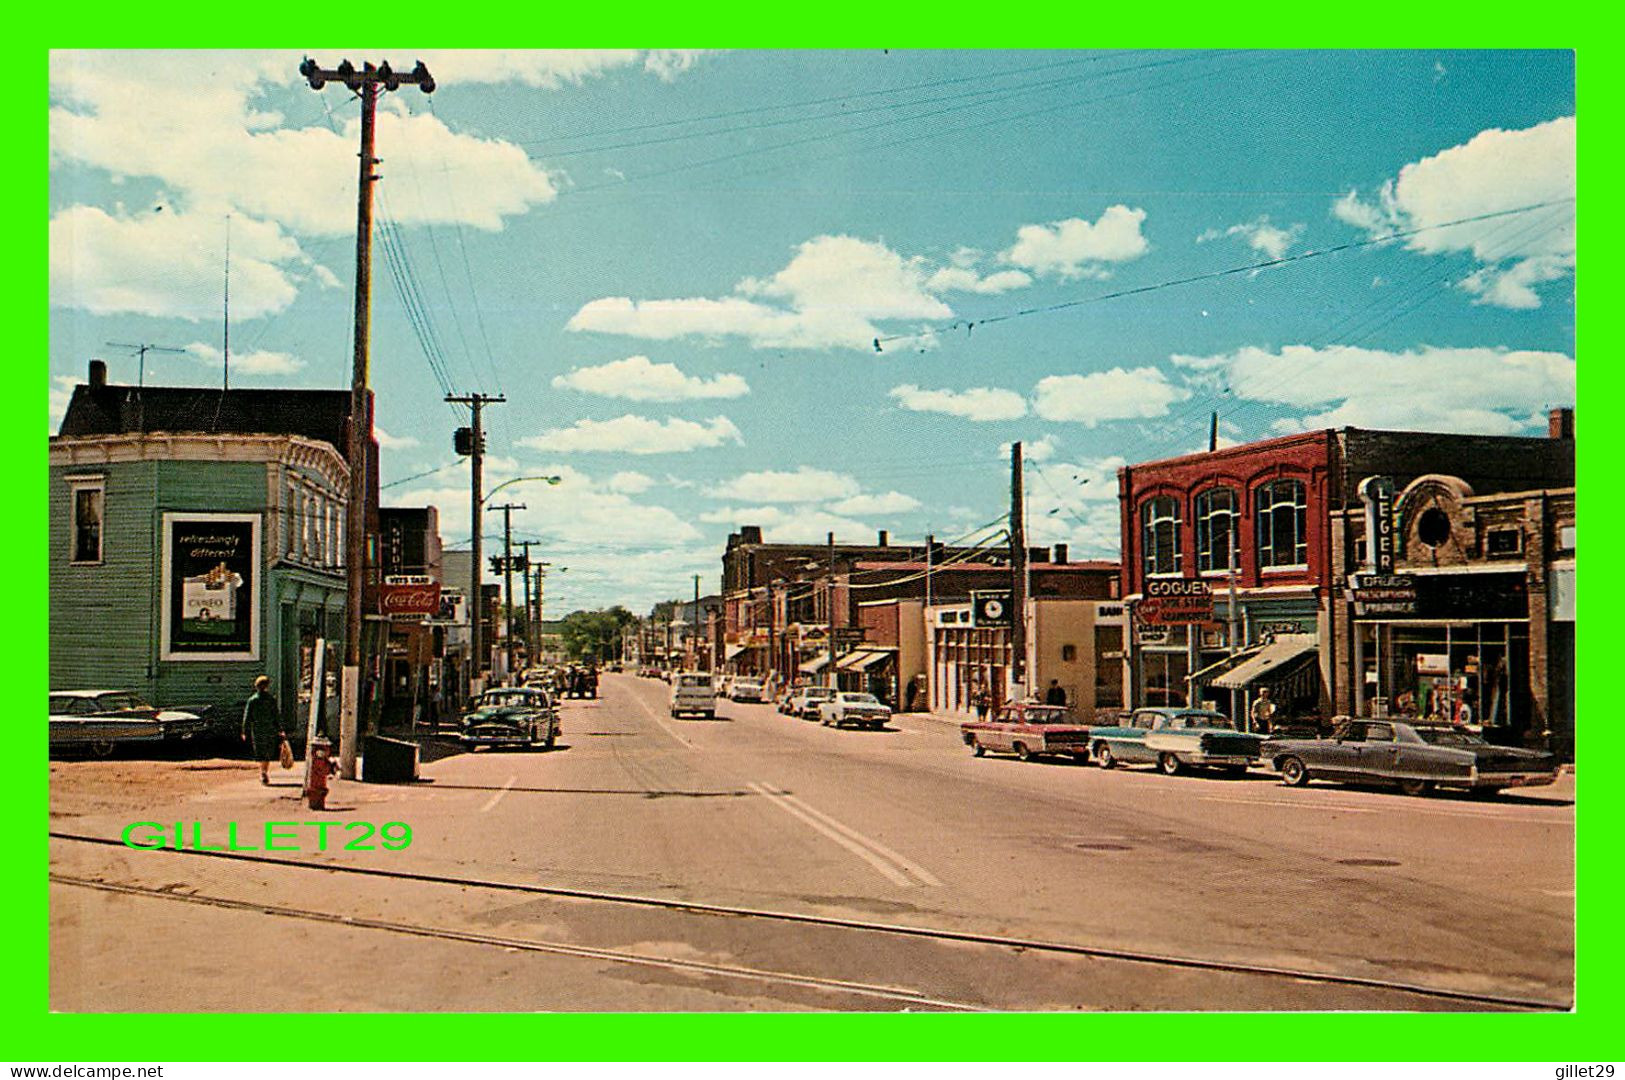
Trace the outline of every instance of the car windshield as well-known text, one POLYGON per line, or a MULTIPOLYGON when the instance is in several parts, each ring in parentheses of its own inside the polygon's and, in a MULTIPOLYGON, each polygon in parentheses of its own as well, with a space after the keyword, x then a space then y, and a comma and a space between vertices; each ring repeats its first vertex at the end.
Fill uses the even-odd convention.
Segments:
POLYGON ((805 697, 809 699, 820 698, 833 698, 834 691, 826 687, 808 688, 803 692, 805 697))
POLYGON ((1417 736, 1425 743, 1438 746, 1469 746, 1488 745, 1484 739, 1476 734, 1444 728, 1433 728, 1419 727, 1414 729, 1417 736))
POLYGON ((541 695, 533 693, 523 693, 510 690, 508 691, 489 691, 481 698, 481 704, 486 707, 519 705, 526 706, 533 706, 539 704, 541 700, 541 695))
POLYGON ((708 689, 713 685, 710 675, 679 675, 679 686, 686 688, 703 688, 708 689))
POLYGON ((131 693, 112 693, 102 695, 95 699, 95 707, 96 711, 107 711, 149 708, 141 700, 131 693))
POLYGON ((872 694, 866 693, 845 693, 840 696, 844 702, 856 704, 870 704, 877 705, 881 703, 872 694))

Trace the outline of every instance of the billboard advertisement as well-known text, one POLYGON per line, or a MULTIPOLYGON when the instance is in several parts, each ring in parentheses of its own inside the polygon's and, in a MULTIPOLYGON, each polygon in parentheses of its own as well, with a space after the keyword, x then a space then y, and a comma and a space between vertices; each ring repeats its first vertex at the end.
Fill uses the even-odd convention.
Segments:
POLYGON ((260 594, 260 516, 256 514, 203 513, 165 513, 162 519, 161 660, 259 660, 260 594))

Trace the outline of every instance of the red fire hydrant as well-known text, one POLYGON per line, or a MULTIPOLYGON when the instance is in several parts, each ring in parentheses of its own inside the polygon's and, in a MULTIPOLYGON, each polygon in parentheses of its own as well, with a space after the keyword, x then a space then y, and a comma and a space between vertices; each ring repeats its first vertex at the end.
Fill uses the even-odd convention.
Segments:
POLYGON ((311 758, 305 793, 310 809, 321 810, 325 809, 325 800, 328 790, 328 780, 331 768, 331 755, 332 745, 327 739, 318 737, 312 740, 310 747, 311 758))

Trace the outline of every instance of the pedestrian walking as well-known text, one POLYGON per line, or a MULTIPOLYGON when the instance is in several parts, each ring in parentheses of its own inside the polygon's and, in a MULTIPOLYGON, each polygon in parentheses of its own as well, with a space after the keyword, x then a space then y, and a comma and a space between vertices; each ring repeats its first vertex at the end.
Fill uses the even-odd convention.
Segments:
POLYGON ((278 760, 282 743, 286 734, 277 701, 270 691, 270 678, 262 674, 254 680, 255 691, 245 702, 241 728, 241 738, 249 744, 254 760, 259 761, 261 785, 269 785, 268 773, 270 761, 278 760))
POLYGON ((1272 730, 1272 722, 1277 709, 1270 697, 1270 691, 1268 687, 1262 687, 1259 691, 1259 695, 1250 708, 1251 731, 1267 734, 1272 730))
POLYGON ((1060 687, 1057 679, 1052 679, 1045 696, 1045 704, 1055 706, 1066 706, 1066 694, 1064 689, 1060 687))
POLYGON ((977 714, 978 720, 985 720, 991 707, 991 700, 989 692, 985 686, 977 686, 972 692, 972 704, 977 714))

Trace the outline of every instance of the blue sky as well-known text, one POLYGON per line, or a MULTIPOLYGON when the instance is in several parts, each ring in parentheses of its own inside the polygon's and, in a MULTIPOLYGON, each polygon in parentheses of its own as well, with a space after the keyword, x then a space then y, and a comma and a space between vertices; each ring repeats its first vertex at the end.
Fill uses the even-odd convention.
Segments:
MULTIPOLYGON (((432 97, 404 87, 381 104, 372 351, 387 505, 438 505, 449 545, 468 538, 467 475, 449 446, 467 411, 442 403, 446 391, 507 394, 488 414, 488 482, 560 474, 560 485, 513 484, 514 528, 570 572, 549 578, 549 612, 620 602, 636 609, 715 581, 724 539, 741 524, 761 524, 770 540, 956 537, 998 516, 1006 499, 1008 442, 1030 448, 1029 521, 1035 542, 1069 541, 1076 555, 1116 557, 1115 466, 1202 448, 1213 409, 1227 441, 1335 425, 1539 434, 1547 408, 1574 403, 1574 62, 1561 52, 452 52, 388 53, 399 68, 422 56, 440 84, 432 97), (1408 237, 1189 284, 1169 282, 1398 233, 1408 237), (1057 305, 1160 284, 1143 293, 1051 310, 1057 305)), ((230 220, 232 385, 342 387, 349 385, 357 102, 343 87, 309 90, 293 53, 187 54, 188 81, 171 78, 180 54, 55 53, 51 67, 51 423, 92 355, 108 359, 114 381, 135 381, 135 356, 106 342, 145 342, 188 350, 147 355, 152 384, 213 385, 220 377, 222 279, 230 220)), ((314 51, 325 66, 378 52, 314 51)))

